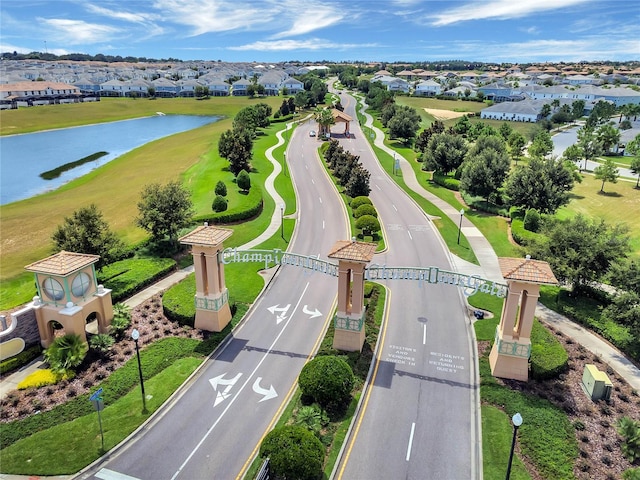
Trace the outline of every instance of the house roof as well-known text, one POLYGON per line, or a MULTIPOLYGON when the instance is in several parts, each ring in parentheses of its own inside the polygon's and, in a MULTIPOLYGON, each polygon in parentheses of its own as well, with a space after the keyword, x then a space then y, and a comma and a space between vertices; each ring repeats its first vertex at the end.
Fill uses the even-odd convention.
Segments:
POLYGON ((538 260, 533 260, 528 256, 525 258, 499 258, 499 265, 503 276, 505 280, 523 281, 523 282, 539 284, 559 284, 556 278, 547 262, 538 260))
POLYGON ((61 276, 66 276, 98 261, 100 257, 99 255, 86 254, 63 251, 46 258, 30 264, 24 267, 28 271, 39 273, 51 274, 61 276))
POLYGON ((220 244, 232 235, 233 230, 225 228, 216 227, 205 224, 196 228, 191 232, 179 238, 180 243, 189 245, 208 246, 215 246, 220 244))
POLYGON ((335 243, 328 255, 328 258, 332 258, 351 261, 367 263, 372 259, 377 247, 377 243, 359 242, 354 240, 348 241, 342 240, 335 243))

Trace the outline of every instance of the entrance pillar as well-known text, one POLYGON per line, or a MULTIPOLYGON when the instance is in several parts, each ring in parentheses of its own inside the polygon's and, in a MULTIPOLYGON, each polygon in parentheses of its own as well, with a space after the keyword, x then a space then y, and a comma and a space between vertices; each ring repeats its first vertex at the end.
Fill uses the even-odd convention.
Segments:
POLYGON ((195 271, 196 283, 195 303, 196 311, 194 327, 203 330, 218 332, 223 330, 230 321, 232 316, 228 300, 228 290, 225 285, 224 270, 224 264, 219 261, 218 254, 223 248, 223 242, 234 232, 228 229, 210 226, 206 223, 179 239, 182 244, 191 245, 195 271))
POLYGON ((528 381, 528 366, 531 350, 531 344, 530 337, 541 284, 554 284, 558 283, 547 262, 532 260, 528 255, 525 259, 509 258, 500 258, 499 262, 503 277, 507 282, 508 290, 503 307, 500 322, 496 329, 494 343, 489 358, 492 374, 498 377, 524 381, 528 381))
POLYGON ((346 351, 361 351, 365 339, 364 274, 365 267, 371 261, 377 247, 376 243, 358 242, 354 239, 350 241, 338 241, 327 256, 338 260, 338 297, 337 310, 334 320, 335 331, 334 335, 333 348, 346 351))

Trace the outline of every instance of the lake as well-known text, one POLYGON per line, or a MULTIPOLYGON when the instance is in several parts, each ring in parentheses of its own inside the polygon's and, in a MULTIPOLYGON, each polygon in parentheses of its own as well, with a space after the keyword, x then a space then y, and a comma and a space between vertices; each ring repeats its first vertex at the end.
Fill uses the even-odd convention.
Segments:
POLYGON ((88 173, 92 170, 142 145, 166 136, 200 127, 218 120, 215 116, 159 115, 151 117, 25 134, 0 137, 0 205, 28 198, 55 189, 72 180, 88 173), (73 162, 83 164, 61 171, 58 177, 47 181, 39 176, 42 174, 73 162), (78 161, 95 155, 99 152, 108 152, 96 159, 83 163, 78 161))

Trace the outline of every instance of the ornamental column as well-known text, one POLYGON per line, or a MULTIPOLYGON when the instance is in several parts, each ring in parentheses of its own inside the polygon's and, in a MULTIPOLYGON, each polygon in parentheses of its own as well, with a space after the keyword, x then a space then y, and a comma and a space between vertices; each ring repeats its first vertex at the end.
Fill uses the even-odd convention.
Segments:
POLYGON ((489 358, 492 374, 498 377, 524 381, 528 381, 528 366, 531 349, 530 337, 541 284, 554 284, 558 283, 548 263, 543 261, 533 260, 527 255, 526 259, 508 258, 498 258, 502 274, 507 282, 508 290, 503 307, 500 323, 496 328, 495 340, 489 358))
POLYGON ((377 247, 375 243, 358 242, 354 240, 348 241, 338 241, 333 247, 327 257, 339 260, 337 313, 334 318, 335 331, 334 335, 333 348, 346 351, 361 351, 365 339, 364 276, 364 271, 367 264, 371 261, 377 247))
POLYGON ((179 239, 180 243, 192 246, 192 252, 196 281, 195 305, 196 311, 194 327, 203 330, 218 332, 223 330, 231 320, 232 316, 228 300, 228 290, 225 285, 224 270, 224 264, 220 262, 218 254, 223 248, 223 241, 230 237, 233 231, 228 229, 210 226, 206 223, 179 239))

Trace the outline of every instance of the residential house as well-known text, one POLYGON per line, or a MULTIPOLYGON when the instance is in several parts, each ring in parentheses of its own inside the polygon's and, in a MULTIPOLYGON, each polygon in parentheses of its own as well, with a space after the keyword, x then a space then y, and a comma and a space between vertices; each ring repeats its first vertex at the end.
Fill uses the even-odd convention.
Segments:
POLYGON ((418 96, 435 96, 440 95, 442 91, 442 87, 439 83, 432 80, 426 80, 418 83, 415 87, 413 95, 418 96))
POLYGON ((486 108, 481 111, 481 119, 489 119, 509 121, 530 122, 534 122, 538 121, 543 102, 531 100, 526 100, 517 102, 508 102, 498 103, 486 108))

